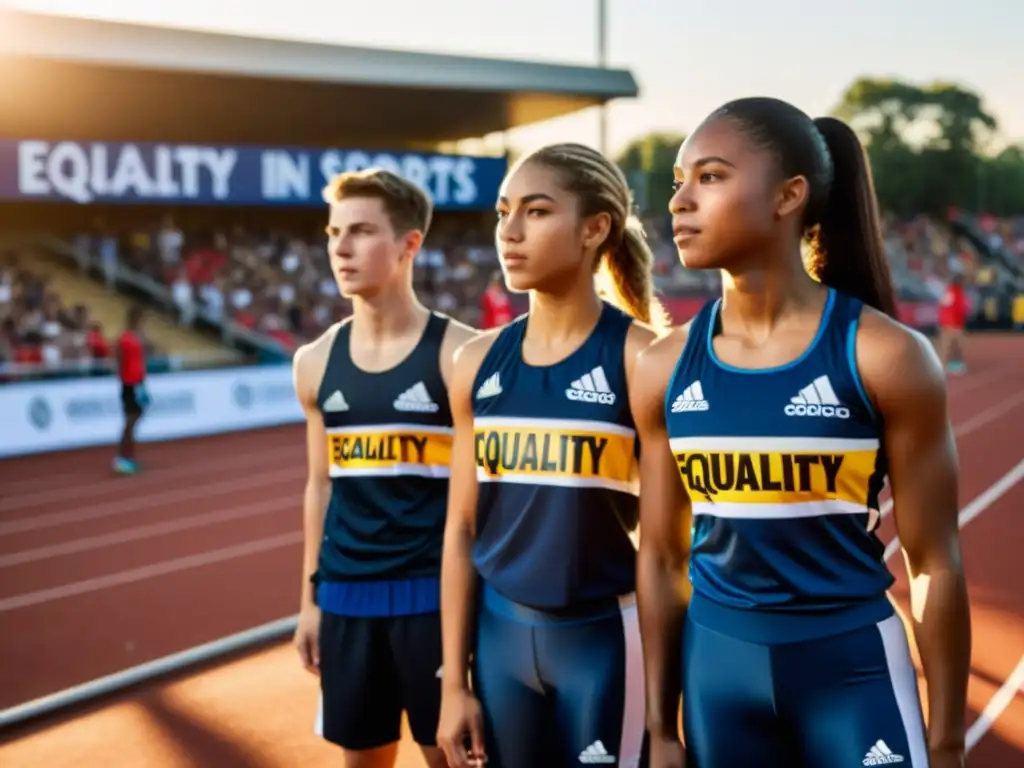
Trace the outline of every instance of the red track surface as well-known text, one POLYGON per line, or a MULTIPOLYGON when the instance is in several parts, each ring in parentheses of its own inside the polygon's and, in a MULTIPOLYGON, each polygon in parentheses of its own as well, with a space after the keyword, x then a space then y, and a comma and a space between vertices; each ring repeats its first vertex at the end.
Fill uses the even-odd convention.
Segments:
MULTIPOLYGON (((300 500, 304 455, 303 430, 293 427, 141 447, 146 474, 135 478, 108 477, 109 449, 3 461, 0 469, 0 709, 294 613, 299 582, 300 500)), ((290 647, 283 645, 157 684, 6 735, 0 746, 0 763, 7 768, 46 766, 266 768, 337 765, 337 754, 311 734, 317 699, 316 681, 301 670, 290 647)), ((1024 460, 1024 338, 992 337, 971 339, 969 375, 950 381, 951 411, 960 450, 962 510, 982 509, 964 528, 963 540, 973 611, 974 657, 970 696, 972 722, 1024 660, 1024 586, 1017 561, 1024 503, 1024 479, 1002 482, 1003 495, 970 505, 1024 460)), ((1006 768, 1024 759, 1024 695, 1019 691, 970 754, 974 768, 1006 768)), ((905 577, 899 555, 889 561, 899 580, 894 592, 906 609, 905 577)), ((418 765, 415 749, 403 747, 402 765, 418 765)), ((894 534, 890 517, 882 525, 886 540, 894 534)))

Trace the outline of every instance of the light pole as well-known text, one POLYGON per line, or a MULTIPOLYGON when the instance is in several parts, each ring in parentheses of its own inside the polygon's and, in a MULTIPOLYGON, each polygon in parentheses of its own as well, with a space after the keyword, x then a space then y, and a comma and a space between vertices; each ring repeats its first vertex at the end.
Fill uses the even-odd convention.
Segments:
MULTIPOLYGON (((607 58, 607 0, 597 0, 597 13, 596 28, 598 66, 605 69, 608 65, 607 58)), ((608 149, 607 144, 607 102, 603 102, 599 107, 599 150, 606 155, 608 149)))

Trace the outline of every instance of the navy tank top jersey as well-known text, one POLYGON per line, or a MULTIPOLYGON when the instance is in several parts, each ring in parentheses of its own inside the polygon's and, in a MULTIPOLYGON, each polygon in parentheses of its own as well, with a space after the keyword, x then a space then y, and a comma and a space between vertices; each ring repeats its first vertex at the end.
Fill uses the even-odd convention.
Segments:
POLYGON ((326 429, 331 489, 316 579, 320 607, 345 615, 396 615, 436 610, 439 602, 438 587, 453 428, 446 387, 440 365, 441 349, 449 319, 441 314, 431 314, 419 343, 401 363, 386 371, 371 374, 354 365, 350 353, 351 323, 344 324, 337 332, 317 398, 326 429))
POLYGON ((669 386, 665 404, 669 441, 692 504, 693 521, 690 575, 694 590, 689 614, 694 621, 717 631, 754 642, 786 642, 830 636, 883 620, 893 612, 885 593, 893 581, 883 559, 884 547, 875 532, 879 519, 878 496, 884 485, 887 467, 881 440, 882 428, 863 387, 855 362, 855 343, 862 302, 830 289, 815 338, 802 355, 791 363, 771 369, 739 369, 716 358, 711 342, 719 327, 720 299, 706 305, 693 320, 688 339, 669 386))
POLYGON ((485 584, 510 600, 536 609, 586 609, 587 604, 631 594, 635 587, 635 547, 630 538, 638 523, 638 478, 636 437, 628 400, 625 367, 625 341, 633 319, 607 303, 593 332, 575 352, 554 365, 539 367, 524 363, 521 348, 529 317, 523 316, 503 328, 480 366, 474 386, 475 451, 478 481, 477 536, 472 559, 485 584))

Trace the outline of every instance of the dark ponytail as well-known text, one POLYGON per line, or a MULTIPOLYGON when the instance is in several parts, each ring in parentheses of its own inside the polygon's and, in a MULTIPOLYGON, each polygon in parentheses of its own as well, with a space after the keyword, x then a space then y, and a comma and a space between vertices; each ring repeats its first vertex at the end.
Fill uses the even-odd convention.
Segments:
POLYGON ((805 235, 811 246, 807 269, 811 276, 830 287, 854 297, 892 317, 896 317, 896 296, 880 226, 880 219, 870 167, 862 145, 852 129, 837 118, 825 117, 814 120, 793 105, 774 98, 754 97, 733 101, 716 110, 709 119, 722 118, 734 121, 756 144, 777 156, 783 178, 805 177, 810 185, 803 223, 805 235))
POLYGON ((854 131, 842 121, 829 117, 814 119, 814 124, 826 143, 833 167, 832 182, 823 207, 809 231, 811 253, 807 265, 808 272, 822 283, 861 300, 866 304, 894 318, 897 313, 895 291, 880 224, 880 218, 870 166, 862 145, 854 131))

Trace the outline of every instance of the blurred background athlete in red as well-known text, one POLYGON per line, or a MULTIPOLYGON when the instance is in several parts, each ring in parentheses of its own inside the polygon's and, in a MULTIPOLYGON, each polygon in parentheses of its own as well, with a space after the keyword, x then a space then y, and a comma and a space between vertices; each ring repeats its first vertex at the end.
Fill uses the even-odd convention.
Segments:
POLYGON ((966 372, 966 366, 963 357, 963 347, 966 321, 969 314, 969 303, 961 275, 953 274, 940 303, 939 318, 939 352, 947 372, 951 374, 961 374, 966 372))
POLYGON ((142 332, 144 313, 142 307, 135 305, 128 310, 125 329, 119 338, 116 346, 119 378, 121 383, 121 398, 125 420, 118 453, 113 462, 113 470, 120 474, 133 474, 138 472, 140 468, 135 459, 135 428, 149 402, 148 394, 145 387, 146 365, 145 347, 142 332))

